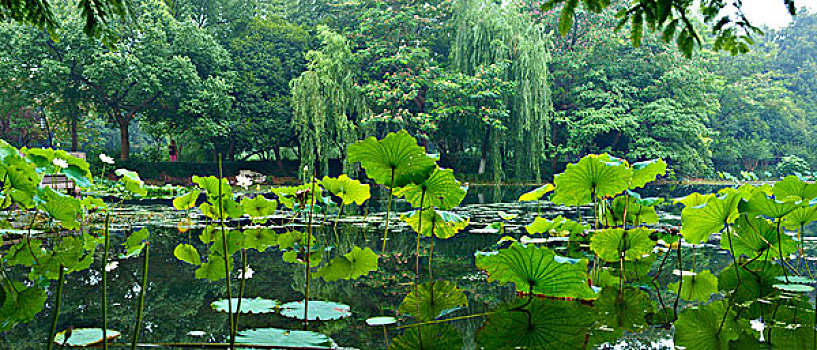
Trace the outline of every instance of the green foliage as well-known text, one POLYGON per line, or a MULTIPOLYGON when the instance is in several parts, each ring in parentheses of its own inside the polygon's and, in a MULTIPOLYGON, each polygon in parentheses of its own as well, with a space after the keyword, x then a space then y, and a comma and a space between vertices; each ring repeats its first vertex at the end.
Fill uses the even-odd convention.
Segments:
POLYGON ((199 254, 195 247, 189 244, 179 244, 174 250, 174 256, 178 259, 187 263, 194 265, 201 265, 201 259, 199 254))
POLYGON ((443 280, 429 282, 418 285, 415 289, 404 298, 400 306, 400 312, 414 316, 419 322, 431 321, 440 316, 443 311, 459 307, 467 307, 467 298, 461 289, 453 282, 443 280))
POLYGON ((545 233, 550 234, 562 234, 566 233, 571 234, 580 234, 590 229, 590 225, 583 225, 577 222, 564 218, 560 215, 552 220, 548 220, 541 217, 536 217, 533 222, 525 227, 526 231, 531 234, 545 233))
POLYGON ((124 185, 126 190, 136 195, 144 196, 147 194, 147 190, 144 188, 145 184, 144 183, 136 172, 125 169, 118 169, 115 171, 116 175, 121 176, 120 180, 124 185))
POLYGON ((681 277, 683 283, 676 282, 668 285, 667 288, 675 292, 680 297, 688 301, 694 301, 705 302, 709 300, 712 294, 718 293, 718 278, 712 274, 709 270, 704 270, 698 274, 684 272, 681 277))
MULTIPOLYGON (((726 225, 730 224, 738 218, 738 204, 741 198, 738 194, 726 194, 719 197, 711 197, 703 204, 692 207, 686 206, 682 212, 682 221, 683 225, 681 233, 686 241, 692 244, 699 244, 713 233, 718 233, 725 229, 726 225)), ((698 200, 699 197, 690 197, 687 203, 698 200)))
POLYGON ((541 199, 544 195, 554 190, 553 184, 546 184, 528 192, 524 193, 519 197, 518 201, 537 201, 541 199))
POLYGON ((451 169, 444 169, 436 167, 426 179, 419 183, 410 183, 395 191, 394 195, 404 197, 412 206, 420 208, 438 208, 444 210, 448 210, 460 205, 466 194, 466 190, 461 187, 460 183, 456 179, 451 169))
POLYGON ((617 229, 606 229, 596 233, 591 237, 590 249, 600 257, 606 261, 613 262, 620 261, 622 258, 627 261, 640 260, 644 256, 650 254, 656 243, 650 238, 651 230, 640 228, 631 230, 617 229))
POLYGON ((470 218, 463 218, 454 213, 445 211, 439 211, 432 209, 426 209, 420 213, 417 211, 412 212, 411 215, 402 215, 400 219, 407 223, 415 231, 427 237, 446 239, 453 237, 470 223, 470 218))
POLYGON ((497 252, 477 253, 476 258, 477 267, 488 272, 488 281, 495 281, 501 284, 514 283, 516 290, 523 293, 530 293, 553 297, 560 297, 582 299, 594 299, 598 296, 588 287, 587 261, 570 259, 558 256, 548 248, 541 248, 531 245, 526 246, 518 243, 513 243, 510 247, 497 252))
POLYGON ((553 201, 568 205, 581 205, 591 202, 593 198, 601 198, 618 195, 628 188, 634 172, 625 165, 622 160, 612 158, 606 154, 602 155, 589 155, 583 158, 577 163, 568 165, 564 173, 557 176, 554 182, 556 187, 553 201))
POLYGON ((361 184, 359 181, 349 178, 345 173, 336 178, 332 178, 324 176, 320 183, 325 189, 341 199, 344 205, 355 203, 359 206, 371 197, 370 188, 369 184, 361 184))
POLYGON ((740 328, 739 324, 735 319, 735 310, 727 309, 725 301, 715 301, 706 305, 688 308, 681 312, 676 323, 677 330, 673 339, 677 345, 686 347, 686 349, 695 350, 713 349, 728 350, 730 342, 738 339, 740 328))
POLYGON ((278 202, 266 199, 263 195, 258 195, 253 198, 244 197, 241 202, 241 207, 243 212, 255 221, 266 221, 265 219, 270 216, 276 211, 278 202))
POLYGON ((456 328, 449 324, 434 324, 414 327, 408 329, 401 335, 393 339, 391 344, 388 349, 391 350, 402 350, 421 349, 435 350, 458 349, 463 347, 463 340, 461 335, 456 328))
POLYGON ((330 261, 325 265, 317 270, 313 276, 322 278, 327 282, 331 282, 343 279, 355 279, 368 274, 373 271, 377 270, 378 256, 369 248, 361 249, 355 245, 350 252, 342 256, 338 256, 330 261))
POLYGON ((429 177, 435 169, 435 160, 426 155, 425 149, 417 145, 417 142, 407 131, 403 130, 396 133, 390 133, 381 141, 371 137, 349 146, 348 151, 348 161, 353 162, 360 162, 368 177, 372 178, 376 183, 390 187, 403 187, 412 183, 417 184, 421 183, 429 177))

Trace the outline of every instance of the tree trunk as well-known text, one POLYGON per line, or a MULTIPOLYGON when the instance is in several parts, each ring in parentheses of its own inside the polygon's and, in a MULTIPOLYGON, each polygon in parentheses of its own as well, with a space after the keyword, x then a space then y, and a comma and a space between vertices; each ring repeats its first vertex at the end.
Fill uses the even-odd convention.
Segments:
POLYGON ((78 148, 78 128, 77 124, 78 124, 76 115, 75 116, 71 118, 71 151, 76 152, 78 148))
POLYGON ((129 119, 125 118, 121 118, 117 117, 118 122, 120 130, 120 159, 124 161, 129 160, 130 149, 129 136, 129 119))

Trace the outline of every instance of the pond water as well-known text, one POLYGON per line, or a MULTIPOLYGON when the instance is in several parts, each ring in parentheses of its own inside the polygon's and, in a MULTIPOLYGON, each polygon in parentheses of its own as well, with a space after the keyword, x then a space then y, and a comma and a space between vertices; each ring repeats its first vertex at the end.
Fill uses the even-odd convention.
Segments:
MULTIPOLYGON (((125 231, 145 226, 151 230, 150 270, 141 341, 148 343, 186 342, 224 342, 227 334, 227 315, 211 309, 211 302, 227 297, 223 281, 213 282, 195 279, 193 267, 175 258, 172 251, 178 243, 190 243, 205 251, 196 237, 200 231, 177 232, 176 223, 184 216, 164 203, 129 205, 121 214, 111 243, 117 250, 125 231)), ((471 224, 466 231, 450 239, 434 241, 432 266, 433 280, 451 280, 464 291, 469 303, 466 308, 454 311, 446 317, 484 314, 509 303, 520 303, 512 285, 501 286, 488 282, 485 274, 476 268, 474 254, 494 247, 500 235, 486 233, 485 227, 499 220, 499 211, 519 215, 504 225, 505 232, 517 238, 523 234, 522 226, 532 222, 539 211, 548 218, 560 215, 576 218, 577 210, 545 204, 520 204, 513 201, 531 186, 505 186, 498 196, 491 187, 474 186, 470 190, 464 206, 456 210, 460 215, 471 218, 471 224)), ((375 316, 395 316, 405 324, 412 323, 410 318, 397 310, 414 280, 416 236, 407 227, 394 220, 388 242, 388 252, 380 257, 379 270, 356 280, 327 283, 315 278, 310 284, 311 299, 340 302, 350 306, 352 315, 340 320, 311 322, 308 329, 330 336, 341 348, 378 349, 386 347, 382 328, 366 326, 365 319, 375 316)), ((602 318, 605 305, 561 300, 541 299, 530 305, 543 349, 672 349, 672 328, 647 325, 644 312, 618 309, 602 318), (640 324, 637 332, 614 330, 610 318, 621 325, 640 324)), ((245 297, 260 297, 286 302, 303 300, 304 266, 284 262, 279 251, 271 249, 263 253, 250 251, 247 262, 254 275, 246 280, 245 297)), ((130 339, 137 307, 142 265, 142 257, 126 259, 115 258, 108 268, 109 328, 121 331, 123 341, 130 339)), ((97 263, 90 269, 68 275, 58 329, 101 326, 101 267, 97 263)), ((378 210, 382 200, 373 200, 367 216, 351 215, 338 226, 341 238, 336 250, 346 252, 353 244, 379 251, 382 232, 378 210)), ((0 349, 18 350, 43 349, 52 316, 53 290, 49 290, 50 296, 45 309, 34 321, 0 334, 0 349)), ((513 324, 515 314, 496 315, 512 321, 505 329, 482 330, 488 317, 473 317, 449 322, 467 350, 479 348, 477 341, 500 340, 515 336, 507 330, 525 327, 513 324)), ((705 244, 691 253, 686 249, 683 270, 708 269, 716 273, 731 263, 731 257, 715 245, 705 244)), ((303 330, 303 322, 272 314, 241 314, 239 330, 272 327, 303 330)), ((643 285, 633 293, 648 295, 651 304, 672 303, 676 295, 666 291, 666 285, 679 279, 668 268, 655 279, 662 293, 643 285)), ((677 186, 672 188, 647 188, 648 195, 680 197, 694 190, 710 191, 716 188, 677 186)), ((420 282, 430 280, 428 264, 432 241, 425 239, 421 243, 420 282)), ((331 217, 315 231, 319 241, 334 242, 331 217)), ((678 209, 667 205, 662 216, 671 224, 677 220, 678 209)), ((404 330, 390 330, 388 340, 395 340, 404 330)), ((564 244, 554 243, 549 246, 558 252, 564 251, 564 244)), ((408 208, 398 200, 395 207, 398 212, 408 208)), ((809 255, 814 256, 814 246, 808 242, 809 255)), ((592 220, 585 208, 583 220, 592 220)), ((661 262, 660 257, 652 266, 653 271, 661 262)))

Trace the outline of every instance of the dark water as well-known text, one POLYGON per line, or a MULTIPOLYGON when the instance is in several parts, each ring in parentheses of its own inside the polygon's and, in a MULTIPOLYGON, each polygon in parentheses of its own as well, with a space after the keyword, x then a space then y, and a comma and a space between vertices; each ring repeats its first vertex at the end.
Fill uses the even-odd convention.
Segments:
MULTIPOLYGON (((194 267, 179 261, 173 255, 173 248, 180 243, 198 243, 197 232, 181 233, 167 225, 178 220, 178 214, 154 207, 132 207, 127 222, 137 227, 144 225, 151 229, 150 273, 141 342, 224 342, 228 327, 226 314, 213 311, 209 303, 227 297, 224 281, 213 282, 194 279, 194 267), (190 331, 204 331, 204 337, 186 335, 190 331)), ((369 317, 382 315, 402 317, 397 310, 401 301, 410 290, 414 274, 415 235, 398 225, 390 235, 388 253, 380 257, 379 270, 358 280, 327 283, 315 278, 310 285, 312 299, 341 302, 351 306, 352 316, 342 320, 310 323, 310 329, 332 337, 340 346, 364 349, 385 348, 382 329, 368 327, 364 321, 369 317)), ((463 290, 468 298, 468 309, 457 311, 453 316, 484 313, 515 299, 513 287, 488 283, 474 265, 474 252, 490 248, 500 236, 472 234, 465 232, 453 238, 434 241, 433 278, 453 281, 463 290)), ((286 302, 303 299, 304 267, 284 262, 279 251, 271 249, 264 253, 250 252, 247 257, 254 276, 246 281, 245 297, 261 297, 286 302)), ((101 326, 101 265, 95 264, 91 269, 68 275, 58 329, 101 326)), ((118 266, 108 273, 108 327, 122 332, 122 341, 129 342, 136 313, 143 259, 113 259, 118 266)), ((54 301, 51 289, 46 309, 32 322, 0 334, 0 350, 44 349, 54 301)), ((671 349, 672 330, 649 327, 638 333, 625 332, 621 338, 595 347, 601 349, 671 349)), ((353 225, 341 225, 341 239, 337 251, 347 252, 352 244, 371 247, 378 252, 382 231, 353 225)), ((731 262, 728 255, 713 246, 704 246, 685 256, 683 269, 690 269, 692 264, 718 272, 731 262)), ((463 209, 462 215, 485 218, 499 210, 522 213, 515 221, 520 224, 532 222, 537 206, 509 203, 501 205, 470 205, 463 209)), ((275 314, 241 314, 239 329, 271 327, 301 329, 303 323, 275 314)), ((485 323, 484 317, 451 322, 464 340, 464 349, 476 348, 474 335, 485 323)), ((500 197, 493 197, 493 188, 471 187, 465 203, 491 203, 500 197)), ((422 241, 419 281, 429 281, 428 257, 431 241, 426 239, 422 241)), ((500 195, 503 201, 510 202, 532 186, 507 186, 500 195)), ((647 189, 668 197, 680 197, 689 193, 693 187, 647 189)), ((662 289, 678 278, 667 271, 657 278, 662 289)), ((333 242, 334 238, 329 228, 316 231, 320 242, 333 242)), ((508 225, 509 233, 518 237, 519 226, 508 225)), ((662 291, 664 300, 674 300, 674 294, 662 291)), ((112 239, 112 246, 119 250, 120 236, 112 239)), ((395 204, 398 212, 408 207, 399 201, 395 204)), ((238 290, 237 279, 233 279, 234 298, 238 290)), ((400 335, 400 330, 388 333, 391 338, 400 335)), ((199 242, 199 252, 207 251, 199 242)))

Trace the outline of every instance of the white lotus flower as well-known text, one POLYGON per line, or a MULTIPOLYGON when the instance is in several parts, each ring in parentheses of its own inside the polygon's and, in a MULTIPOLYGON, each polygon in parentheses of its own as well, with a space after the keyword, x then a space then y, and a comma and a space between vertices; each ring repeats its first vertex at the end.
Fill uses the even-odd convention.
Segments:
POLYGON ((103 153, 101 153, 100 155, 99 153, 99 159, 104 163, 113 165, 115 162, 113 158, 103 153))
POLYGON ((69 165, 67 161, 63 159, 59 158, 54 158, 52 162, 55 166, 62 168, 67 168, 69 165))
POLYGON ((105 265, 105 270, 109 272, 115 270, 118 266, 118 261, 112 261, 105 265))
POLYGON ((253 184, 253 180, 249 176, 243 175, 237 175, 236 178, 237 185, 241 186, 242 187, 246 190, 249 186, 253 184))
MULTIPOLYGON (((254 270, 252 270, 248 265, 245 270, 243 275, 244 279, 250 279, 252 278, 254 274, 254 270)), ((241 278, 242 277, 240 273, 239 274, 239 278, 241 278)))

